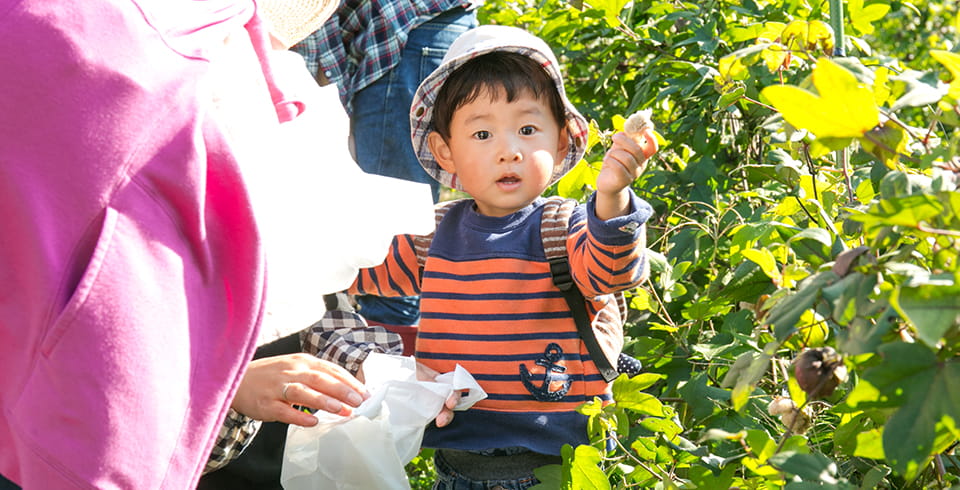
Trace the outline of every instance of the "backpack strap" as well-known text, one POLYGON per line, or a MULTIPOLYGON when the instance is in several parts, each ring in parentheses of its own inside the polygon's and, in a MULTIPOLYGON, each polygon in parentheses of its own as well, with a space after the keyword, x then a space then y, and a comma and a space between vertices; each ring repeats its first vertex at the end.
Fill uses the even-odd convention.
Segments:
POLYGON ((574 209, 578 204, 576 200, 551 197, 545 206, 541 223, 541 237, 546 257, 549 263, 554 284, 559 288, 572 313, 579 334, 595 364, 606 382, 611 382, 618 377, 617 367, 612 365, 598 341, 589 319, 584 296, 574 282, 571 274, 566 245, 570 218, 574 209))
MULTIPOLYGON (((421 235, 414 237, 414 246, 417 257, 419 269, 422 273, 435 232, 435 231, 427 235, 421 235)), ((435 205, 435 230, 449 210, 455 205, 464 200, 462 199, 440 202, 435 205)))

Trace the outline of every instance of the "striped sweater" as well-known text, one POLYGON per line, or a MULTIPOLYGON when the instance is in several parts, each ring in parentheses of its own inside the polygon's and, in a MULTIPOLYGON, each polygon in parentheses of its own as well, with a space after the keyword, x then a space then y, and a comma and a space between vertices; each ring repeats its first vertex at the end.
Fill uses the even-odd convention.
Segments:
MULTIPOLYGON (((438 226, 421 273, 413 236, 397 236, 383 265, 362 270, 349 292, 389 296, 421 294, 421 317, 415 355, 419 361, 440 372, 452 371, 458 363, 472 373, 489 396, 466 412, 458 413, 451 424, 443 428, 429 427, 423 441, 426 447, 479 451, 520 446, 543 454, 559 454, 562 444, 587 444, 586 418, 575 411, 578 406, 597 397, 605 401, 612 400, 609 384, 604 381, 579 336, 571 313, 560 291, 554 286, 539 231, 545 199, 541 198, 529 206, 504 218, 479 215, 469 199, 452 206, 438 226)), ((653 212, 647 203, 632 195, 630 214, 603 222, 594 216, 594 198, 574 210, 569 226, 567 249, 573 278, 585 297, 593 328, 605 351, 618 353, 622 347, 622 317, 612 293, 635 287, 646 276, 645 222, 653 212)))

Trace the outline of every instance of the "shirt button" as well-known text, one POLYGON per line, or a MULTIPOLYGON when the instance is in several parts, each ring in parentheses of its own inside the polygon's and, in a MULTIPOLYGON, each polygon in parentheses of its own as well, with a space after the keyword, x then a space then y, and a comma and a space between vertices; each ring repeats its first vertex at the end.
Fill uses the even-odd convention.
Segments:
POLYGON ((332 77, 332 73, 333 74, 331 70, 325 70, 324 73, 325 76, 329 78, 330 77, 332 77))

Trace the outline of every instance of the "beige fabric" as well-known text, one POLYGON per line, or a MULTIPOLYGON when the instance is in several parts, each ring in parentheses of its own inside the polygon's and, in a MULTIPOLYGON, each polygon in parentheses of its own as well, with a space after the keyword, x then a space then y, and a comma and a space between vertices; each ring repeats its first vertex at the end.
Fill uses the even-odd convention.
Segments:
POLYGON ((333 13, 339 5, 338 0, 259 0, 258 5, 260 14, 271 26, 270 32, 282 43, 284 48, 289 48, 320 28, 333 13))

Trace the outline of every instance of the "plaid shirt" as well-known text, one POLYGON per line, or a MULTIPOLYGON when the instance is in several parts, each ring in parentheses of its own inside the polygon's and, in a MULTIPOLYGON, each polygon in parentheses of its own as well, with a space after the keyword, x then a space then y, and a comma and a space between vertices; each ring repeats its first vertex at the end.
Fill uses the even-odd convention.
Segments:
POLYGON ((439 14, 457 7, 476 8, 483 0, 428 0, 417 2, 409 0, 343 0, 336 14, 324 24, 322 28, 291 48, 303 56, 310 71, 316 76, 338 84, 341 100, 348 113, 352 113, 351 101, 354 94, 377 80, 399 63, 401 52, 405 44, 408 32, 439 14))

